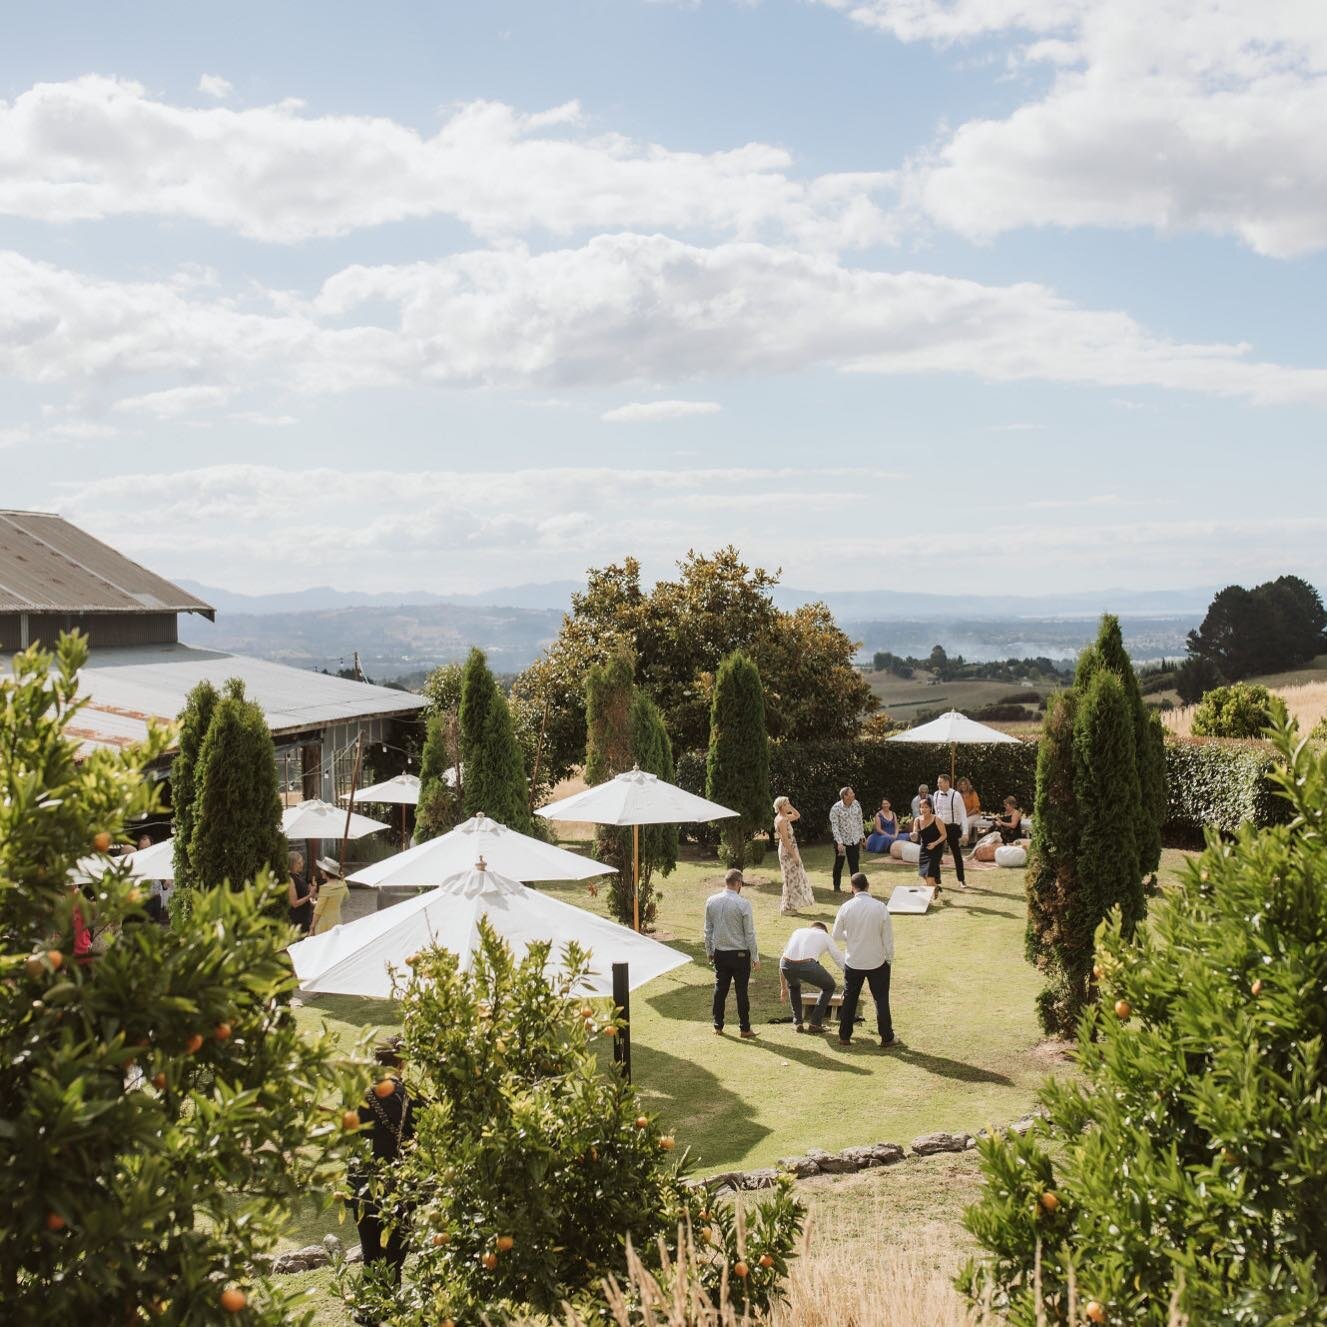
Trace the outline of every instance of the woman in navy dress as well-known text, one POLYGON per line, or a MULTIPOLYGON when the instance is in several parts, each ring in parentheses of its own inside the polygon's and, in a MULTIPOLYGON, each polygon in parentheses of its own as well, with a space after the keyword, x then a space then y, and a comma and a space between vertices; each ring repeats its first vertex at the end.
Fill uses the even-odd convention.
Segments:
POLYGON ((893 842, 908 836, 900 832, 897 819, 892 810, 891 804, 888 799, 882 799, 881 805, 873 819, 873 831, 867 838, 865 847, 868 853, 877 854, 888 853, 893 842))

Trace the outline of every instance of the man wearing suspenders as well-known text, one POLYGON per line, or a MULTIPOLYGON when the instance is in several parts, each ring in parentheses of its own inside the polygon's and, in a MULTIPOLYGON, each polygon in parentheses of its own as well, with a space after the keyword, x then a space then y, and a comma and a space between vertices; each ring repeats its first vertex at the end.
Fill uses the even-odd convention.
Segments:
POLYGON ((943 825, 953 860, 956 877, 960 887, 965 889, 964 866, 962 852, 962 841, 967 831, 967 815, 962 795, 951 787, 949 775, 939 774, 937 791, 931 797, 935 816, 943 825))

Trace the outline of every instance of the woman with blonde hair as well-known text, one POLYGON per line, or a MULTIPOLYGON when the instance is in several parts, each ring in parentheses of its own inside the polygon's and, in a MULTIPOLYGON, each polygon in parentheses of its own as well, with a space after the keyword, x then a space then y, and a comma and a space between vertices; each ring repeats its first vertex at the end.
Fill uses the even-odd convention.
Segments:
POLYGON ((778 843, 778 855, 782 879, 781 913, 787 916, 815 904, 814 894, 802 862, 793 831, 793 823, 801 817, 786 795, 775 799, 773 806, 775 815, 774 826, 778 843))

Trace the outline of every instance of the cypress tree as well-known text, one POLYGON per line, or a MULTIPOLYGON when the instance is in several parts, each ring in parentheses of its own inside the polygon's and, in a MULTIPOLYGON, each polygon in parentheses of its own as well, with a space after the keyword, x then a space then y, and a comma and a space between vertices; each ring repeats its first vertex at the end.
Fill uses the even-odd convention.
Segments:
MULTIPOLYGON (((636 762, 633 749, 632 708, 637 694, 633 679, 634 662, 626 650, 617 651, 604 662, 591 666, 585 680, 586 724, 585 781, 593 787, 631 769, 636 762)), ((610 881, 610 907, 614 916, 625 925, 633 924, 637 898, 633 888, 633 830, 610 826, 597 826, 595 833, 595 857, 617 871, 610 881)), ((646 841, 646 831, 642 830, 639 908, 642 926, 652 919, 655 909, 649 898, 646 841)))
POLYGON ((522 753, 514 733, 509 707, 488 667, 482 651, 473 648, 464 668, 460 708, 461 756, 464 771, 463 810, 467 817, 481 812, 512 829, 528 834, 531 828, 527 784, 522 753))
POLYGON ((178 718, 179 728, 177 751, 171 766, 171 786, 174 877, 176 886, 190 887, 198 885, 189 854, 195 820, 198 757, 218 699, 218 693, 210 681, 202 680, 190 691, 178 718))
POLYGON ((737 817, 721 822, 722 856, 729 865, 741 866, 760 857, 759 849, 753 851, 752 836, 770 820, 769 759, 763 690, 757 667, 747 654, 737 650, 724 659, 716 675, 711 708, 711 728, 707 761, 706 796, 738 813, 737 817))
POLYGON ((449 771, 460 763, 458 719, 454 713, 432 714, 427 720, 425 741, 421 757, 420 794, 416 812, 415 842, 424 842, 452 829, 462 818, 462 787, 459 782, 449 783, 447 777, 449 771))
POLYGON ((284 879, 287 872, 287 844, 281 829, 281 807, 274 745, 261 709, 244 695, 242 682, 231 678, 216 705, 199 754, 196 776, 195 822, 190 837, 189 858, 200 886, 212 888, 226 880, 236 887, 257 877, 264 868, 284 879))
MULTIPOLYGON (((630 730, 634 762, 640 768, 669 783, 674 782, 675 774, 671 744, 661 710, 648 696, 638 690, 631 701, 630 730)), ((654 872, 667 877, 677 865, 678 827, 671 824, 657 824, 640 827, 640 858, 639 903, 642 928, 647 928, 654 922, 660 897, 654 887, 654 872)), ((630 914, 630 898, 623 914, 624 923, 630 914)), ((629 837, 624 847, 630 852, 629 837)))

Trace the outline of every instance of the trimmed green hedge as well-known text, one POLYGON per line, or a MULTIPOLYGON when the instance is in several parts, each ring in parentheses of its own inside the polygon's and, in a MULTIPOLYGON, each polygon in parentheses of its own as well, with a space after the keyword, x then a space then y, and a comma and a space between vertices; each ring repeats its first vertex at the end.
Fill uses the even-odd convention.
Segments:
MULTIPOLYGON (((864 817, 869 822, 882 797, 889 797, 897 814, 908 815, 919 782, 935 787, 937 774, 950 771, 949 745, 902 743, 875 738, 851 740, 770 743, 770 786, 773 796, 788 795, 803 816, 797 827, 798 840, 807 844, 829 837, 828 813, 844 784, 853 785, 863 805, 864 817)), ((1031 809, 1035 788, 1036 742, 959 746, 956 774, 970 778, 986 809, 998 808, 1005 795, 1014 795, 1024 809, 1031 809)), ((678 785, 704 796, 705 753, 689 751, 678 760, 676 771, 678 785)), ((701 842, 718 842, 713 827, 687 827, 690 834, 701 842)))
MULTIPOLYGON (((859 794, 868 823, 883 796, 889 797, 897 813, 909 815, 911 798, 922 781, 934 788, 937 774, 950 768, 948 746, 891 742, 877 737, 817 742, 770 742, 770 786, 773 795, 787 794, 804 816, 796 828, 799 841, 810 844, 828 838, 828 812, 844 784, 851 784, 859 794)), ((1166 742, 1167 818, 1163 831, 1168 844, 1199 844, 1206 826, 1233 833, 1243 822, 1262 827, 1286 821, 1289 805, 1275 795, 1267 777, 1276 757, 1267 743, 1216 739, 1171 739, 1166 742)), ((986 810, 997 809, 1003 797, 1012 793, 1027 812, 1034 803, 1037 741, 1022 741, 1014 744, 972 745, 958 748, 957 774, 972 779, 986 810)), ((676 776, 679 785, 703 797, 705 786, 705 752, 687 752, 677 761, 676 776)), ((718 841, 714 826, 688 826, 685 831, 696 841, 713 845, 718 841)))
POLYGON ((1172 739, 1166 743, 1168 816, 1165 830, 1169 838, 1184 837, 1197 841, 1207 825, 1231 834, 1245 823, 1260 827, 1286 822, 1290 817, 1289 803, 1276 795, 1267 777, 1277 758, 1267 742, 1218 739, 1172 739))

